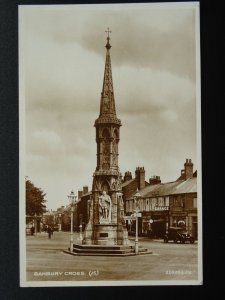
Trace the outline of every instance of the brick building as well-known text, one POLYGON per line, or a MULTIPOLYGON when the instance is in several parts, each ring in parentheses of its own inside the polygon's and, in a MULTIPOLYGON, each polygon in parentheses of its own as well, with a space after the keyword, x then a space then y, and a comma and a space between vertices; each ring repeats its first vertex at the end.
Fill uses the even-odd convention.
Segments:
POLYGON ((174 225, 177 226, 183 226, 191 233, 197 238, 198 234, 197 226, 198 222, 197 213, 197 170, 193 173, 193 164, 191 159, 186 159, 183 170, 181 170, 181 176, 176 180, 182 184, 177 185, 177 189, 173 193, 170 198, 170 226, 174 225))
POLYGON ((136 177, 132 178, 132 173, 129 171, 125 172, 125 174, 122 183, 122 187, 123 199, 125 207, 124 208, 126 213, 126 205, 127 201, 126 200, 130 198, 137 190, 137 189, 141 190, 145 188, 147 186, 151 184, 146 181, 145 180, 145 171, 144 167, 137 167, 135 171, 135 176, 136 177))
POLYGON ((87 223, 88 223, 89 217, 89 211, 91 195, 91 191, 88 191, 88 186, 85 186, 84 185, 83 190, 78 191, 78 200, 76 210, 76 221, 75 225, 77 229, 82 223, 82 226, 83 230, 84 230, 87 223))
MULTIPOLYGON (((181 176, 176 181, 167 183, 161 183, 159 176, 150 179, 150 183, 140 190, 139 208, 141 213, 141 218, 139 218, 139 233, 146 234, 146 235, 151 234, 156 237, 162 237, 165 233, 168 227, 173 226, 181 226, 185 227, 187 231, 193 234, 197 239, 197 171, 193 174, 193 164, 190 160, 186 160, 183 171, 181 169, 181 176)), ((126 215, 132 215, 134 208, 134 195, 136 191, 134 191, 132 195, 126 199, 126 209, 125 211, 126 215)), ((130 230, 134 230, 135 224, 130 225, 130 230)))
MULTIPOLYGON (((138 189, 141 195, 139 202, 139 206, 141 214, 139 221, 139 234, 147 235, 151 234, 156 237, 162 237, 165 233, 168 227, 173 226, 183 226, 197 238, 198 233, 197 228, 198 221, 197 214, 197 171, 193 172, 193 162, 188 158, 184 164, 184 169, 181 170, 181 174, 177 180, 172 182, 162 183, 159 176, 152 176, 147 183, 145 179, 145 171, 144 167, 136 167, 134 179, 131 172, 127 171, 121 179, 122 183, 122 189, 124 205, 124 211, 126 216, 131 216, 134 211, 134 195, 138 189)), ((87 186, 83 186, 83 190, 78 191, 78 200, 74 210, 74 230, 79 230, 79 225, 82 224, 84 230, 89 218, 89 208, 91 197, 91 191, 89 191, 87 186)), ((67 207, 60 211, 62 226, 62 230, 70 230, 70 218, 71 208, 69 204, 67 207)), ((128 230, 135 231, 135 221, 132 222, 126 221, 128 230)))

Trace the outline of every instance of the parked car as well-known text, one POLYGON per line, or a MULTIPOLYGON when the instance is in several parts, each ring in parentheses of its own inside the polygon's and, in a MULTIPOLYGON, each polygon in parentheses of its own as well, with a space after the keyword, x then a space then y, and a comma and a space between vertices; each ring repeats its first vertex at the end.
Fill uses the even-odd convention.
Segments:
POLYGON ((175 243, 183 243, 187 242, 194 243, 194 237, 185 230, 183 228, 179 227, 171 227, 167 230, 169 231, 164 235, 164 242, 166 243, 172 240, 175 243))

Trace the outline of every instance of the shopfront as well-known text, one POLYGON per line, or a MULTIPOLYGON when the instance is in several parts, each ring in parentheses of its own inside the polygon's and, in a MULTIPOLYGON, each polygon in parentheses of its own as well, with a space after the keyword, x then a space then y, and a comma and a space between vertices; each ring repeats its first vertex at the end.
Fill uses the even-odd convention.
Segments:
POLYGON ((154 211, 152 215, 152 219, 153 221, 151 225, 152 231, 152 236, 155 238, 163 238, 168 228, 169 218, 169 214, 168 210, 163 210, 165 211, 154 211))
POLYGON ((143 212, 142 215, 142 231, 143 235, 146 235, 153 238, 162 238, 165 234, 168 227, 169 219, 169 213, 167 208, 163 209, 165 210, 156 211, 156 210, 149 212, 143 212))

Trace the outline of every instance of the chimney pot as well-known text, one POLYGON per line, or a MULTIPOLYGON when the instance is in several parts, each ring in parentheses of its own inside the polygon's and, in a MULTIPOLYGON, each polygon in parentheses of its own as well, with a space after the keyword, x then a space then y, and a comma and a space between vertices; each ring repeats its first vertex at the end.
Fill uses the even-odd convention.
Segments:
POLYGON ((186 164, 185 162, 184 167, 185 167, 181 174, 184 175, 184 179, 187 180, 185 179, 192 178, 193 176, 193 164, 191 160, 192 159, 186 159, 186 164))
POLYGON ((87 193, 88 193, 88 186, 83 186, 83 195, 87 193))

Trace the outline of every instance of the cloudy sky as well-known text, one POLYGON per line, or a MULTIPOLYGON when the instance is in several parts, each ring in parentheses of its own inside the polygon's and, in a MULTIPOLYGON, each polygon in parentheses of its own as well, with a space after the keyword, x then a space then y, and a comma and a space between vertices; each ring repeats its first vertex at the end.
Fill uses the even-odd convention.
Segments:
POLYGON ((160 175, 162 182, 173 181, 178 178, 186 158, 191 158, 197 169, 196 132, 196 53, 198 49, 196 42, 196 4, 182 5, 124 4, 126 5, 101 5, 19 6, 19 50, 21 126, 21 141, 25 141, 23 165, 25 175, 46 193, 47 207, 53 209, 68 204, 67 196, 72 189, 76 192, 86 184, 91 188, 92 176, 96 166, 96 149, 94 121, 99 116, 100 98, 104 72, 106 35, 105 30, 109 27, 111 31, 111 56, 114 90, 117 113, 122 122, 119 150, 119 165, 122 173, 129 170, 134 174, 135 168, 140 165, 145 167, 147 180, 153 175, 160 175))

